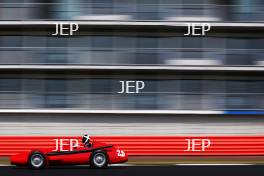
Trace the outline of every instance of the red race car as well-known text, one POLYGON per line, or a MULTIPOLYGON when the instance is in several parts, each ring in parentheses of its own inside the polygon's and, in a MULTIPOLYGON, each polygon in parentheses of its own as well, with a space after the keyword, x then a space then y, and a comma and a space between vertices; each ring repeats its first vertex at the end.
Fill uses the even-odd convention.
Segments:
POLYGON ((107 144, 95 141, 92 141, 88 135, 84 135, 82 139, 83 145, 63 145, 63 149, 59 144, 54 151, 54 148, 42 148, 34 149, 15 155, 11 157, 11 164, 19 166, 27 166, 31 168, 38 169, 54 165, 89 165, 95 168, 102 168, 107 167, 108 164, 125 163, 128 159, 128 157, 124 151, 117 146, 107 144))

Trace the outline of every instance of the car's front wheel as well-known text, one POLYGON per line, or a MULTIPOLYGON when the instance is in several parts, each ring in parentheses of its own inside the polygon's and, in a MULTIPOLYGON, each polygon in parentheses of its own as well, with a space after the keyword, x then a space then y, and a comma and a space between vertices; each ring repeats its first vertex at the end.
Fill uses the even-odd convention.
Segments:
POLYGON ((103 168, 107 167, 108 163, 108 156, 106 152, 104 151, 96 151, 94 152, 93 152, 90 158, 90 166, 94 168, 103 168))
POLYGON ((30 168, 36 169, 40 169, 45 167, 46 163, 46 159, 45 155, 40 152, 36 151, 34 153, 33 151, 29 157, 28 164, 30 168))

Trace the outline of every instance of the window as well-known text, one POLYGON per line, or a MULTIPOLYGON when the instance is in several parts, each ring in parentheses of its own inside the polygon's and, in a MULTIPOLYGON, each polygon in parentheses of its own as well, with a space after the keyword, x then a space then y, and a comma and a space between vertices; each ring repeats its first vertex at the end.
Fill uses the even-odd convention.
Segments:
POLYGON ((66 80, 58 79, 50 79, 46 80, 46 93, 45 91, 46 97, 45 95, 46 101, 46 107, 49 108, 66 108, 67 106, 67 92, 66 80))
POLYGON ((249 93, 248 95, 249 82, 247 81, 237 81, 229 80, 231 81, 226 81, 226 103, 227 109, 247 109, 251 107, 252 107, 252 98, 249 93))
POLYGON ((21 92, 21 81, 20 79, 6 78, 1 78, 0 81, 0 91, 2 92, 6 92, 9 93, 7 92, 11 93, 9 92, 18 93, 20 90, 21 92))

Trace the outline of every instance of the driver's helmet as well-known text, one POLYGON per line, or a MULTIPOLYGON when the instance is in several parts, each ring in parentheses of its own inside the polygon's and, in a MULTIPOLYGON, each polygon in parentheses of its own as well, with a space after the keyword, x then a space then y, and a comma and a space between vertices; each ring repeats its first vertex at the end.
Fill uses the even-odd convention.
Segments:
POLYGON ((90 144, 90 136, 86 134, 84 135, 83 135, 82 139, 82 143, 86 145, 90 144))

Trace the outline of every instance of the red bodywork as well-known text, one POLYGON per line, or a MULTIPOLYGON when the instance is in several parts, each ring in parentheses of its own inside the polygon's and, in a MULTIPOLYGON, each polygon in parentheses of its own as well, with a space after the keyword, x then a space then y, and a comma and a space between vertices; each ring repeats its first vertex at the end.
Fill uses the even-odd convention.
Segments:
POLYGON ((93 141, 93 143, 91 147, 84 146, 84 145, 76 147, 75 147, 71 150, 69 145, 64 146, 64 150, 62 151, 54 151, 54 148, 42 148, 32 149, 28 151, 23 152, 19 154, 13 155, 11 158, 11 164, 14 165, 22 166, 26 166, 28 163, 29 158, 32 152, 36 152, 36 151, 40 152, 45 155, 47 161, 46 165, 50 166, 51 165, 86 165, 90 163, 90 157, 93 152, 98 151, 104 151, 107 153, 108 159, 108 164, 112 164, 123 163, 127 161, 128 157, 126 153, 121 149, 117 146, 107 144, 99 142, 93 141))

